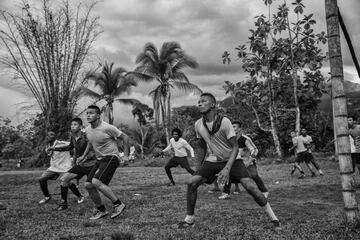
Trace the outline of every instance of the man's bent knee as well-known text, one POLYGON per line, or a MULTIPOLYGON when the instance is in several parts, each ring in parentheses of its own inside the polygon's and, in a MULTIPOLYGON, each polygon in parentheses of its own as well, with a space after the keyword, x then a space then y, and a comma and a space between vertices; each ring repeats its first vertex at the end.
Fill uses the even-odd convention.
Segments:
POLYGON ((99 186, 104 185, 99 179, 93 178, 92 181, 92 185, 94 185, 96 187, 101 187, 99 186))
POLYGON ((90 182, 85 182, 85 187, 86 189, 90 189, 90 190, 95 188, 95 186, 90 182))

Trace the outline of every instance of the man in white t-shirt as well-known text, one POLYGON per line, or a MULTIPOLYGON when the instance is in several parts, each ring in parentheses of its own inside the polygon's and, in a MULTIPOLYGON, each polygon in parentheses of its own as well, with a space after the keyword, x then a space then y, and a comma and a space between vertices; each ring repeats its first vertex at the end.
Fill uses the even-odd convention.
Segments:
POLYGON ((238 145, 234 129, 230 120, 217 114, 215 97, 209 93, 203 93, 200 97, 198 104, 199 110, 203 116, 195 124, 195 129, 201 151, 197 151, 199 159, 202 163, 200 167, 191 178, 188 185, 187 196, 187 214, 184 220, 176 225, 177 228, 186 228, 192 226, 195 221, 195 207, 197 199, 197 188, 204 183, 210 184, 217 178, 218 183, 222 186, 232 181, 240 182, 246 190, 265 211, 271 219, 275 228, 279 228, 280 224, 265 196, 260 192, 253 181, 250 177, 243 161, 235 161, 238 153, 238 145))
POLYGON ((356 119, 354 116, 348 116, 348 123, 350 138, 351 148, 351 152, 353 171, 355 172, 356 165, 358 168, 360 174, 360 125, 359 125, 355 123, 356 119))
POLYGON ((306 129, 302 127, 301 131, 301 135, 297 137, 296 149, 297 159, 296 161, 299 163, 304 162, 307 166, 311 172, 313 177, 315 176, 315 172, 313 171, 311 166, 310 163, 316 168, 321 176, 325 175, 324 174, 320 167, 316 162, 311 152, 312 142, 312 138, 307 133, 306 129))
MULTIPOLYGON (((46 152, 50 158, 50 166, 47 170, 43 172, 39 180, 40 187, 45 198, 39 201, 39 204, 45 204, 51 200, 51 196, 49 192, 48 187, 47 180, 56 180, 60 176, 66 173, 71 169, 73 165, 73 161, 70 155, 69 151, 59 152, 55 152, 50 149, 57 147, 65 146, 69 144, 69 142, 56 140, 56 133, 50 129, 47 134, 47 139, 46 152)), ((74 184, 71 189, 77 197, 82 197, 76 185, 74 184)))
POLYGON ((171 168, 177 167, 179 165, 192 175, 194 172, 190 167, 187 157, 188 155, 186 150, 189 150, 192 159, 193 157, 194 159, 194 150, 186 140, 182 138, 182 133, 180 129, 175 127, 172 131, 172 136, 174 137, 170 139, 170 144, 161 152, 166 152, 171 150, 172 148, 174 151, 174 157, 169 160, 165 167, 165 170, 168 177, 171 183, 171 185, 175 185, 171 172, 171 168))
POLYGON ((100 192, 110 200, 112 201, 114 209, 111 218, 114 218, 120 215, 125 208, 125 204, 121 202, 108 185, 110 182, 119 165, 120 157, 117 140, 119 139, 124 141, 124 150, 125 156, 123 157, 124 161, 128 161, 129 151, 129 139, 127 135, 114 126, 103 121, 100 118, 101 113, 100 108, 94 105, 90 105, 86 111, 87 121, 91 124, 86 127, 85 131, 88 142, 87 148, 83 154, 79 159, 80 163, 85 158, 92 148, 98 161, 97 161, 88 176, 89 181, 85 182, 85 186, 98 211, 89 220, 97 220, 107 215, 108 213, 101 199, 99 192, 100 192))

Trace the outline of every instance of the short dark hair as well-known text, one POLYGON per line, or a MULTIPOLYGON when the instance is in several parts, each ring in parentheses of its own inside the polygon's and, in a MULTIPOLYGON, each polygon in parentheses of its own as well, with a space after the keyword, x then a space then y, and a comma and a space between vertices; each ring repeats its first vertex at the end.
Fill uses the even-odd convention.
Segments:
POLYGON ((348 115, 347 118, 352 118, 355 122, 357 120, 355 116, 353 115, 348 115))
POLYGON ((77 117, 74 118, 70 121, 73 122, 77 122, 81 127, 83 124, 83 123, 81 119, 77 117))
POLYGON ((100 108, 98 106, 94 105, 90 105, 89 107, 88 105, 88 109, 95 109, 97 114, 100 114, 101 112, 100 108))
POLYGON ((213 102, 214 103, 216 104, 216 99, 213 94, 209 93, 205 93, 207 92, 203 93, 199 96, 202 97, 204 97, 205 96, 210 98, 213 102))
POLYGON ((172 129, 171 133, 172 135, 175 131, 179 136, 180 138, 182 135, 182 131, 178 128, 174 128, 175 129, 172 129))
POLYGON ((241 122, 239 121, 233 121, 232 124, 237 124, 240 129, 242 126, 241 122))

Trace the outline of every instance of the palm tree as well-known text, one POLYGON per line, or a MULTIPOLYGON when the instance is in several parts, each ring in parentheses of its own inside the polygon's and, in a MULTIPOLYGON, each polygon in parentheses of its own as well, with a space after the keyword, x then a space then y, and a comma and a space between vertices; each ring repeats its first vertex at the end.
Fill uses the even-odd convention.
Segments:
POLYGON ((190 83, 188 78, 182 70, 187 67, 192 68, 197 68, 199 63, 192 57, 187 55, 182 49, 179 43, 175 42, 164 42, 159 52, 153 43, 147 43, 144 48, 143 52, 138 55, 136 59, 136 64, 139 64, 134 71, 129 74, 135 78, 140 80, 149 82, 155 80, 160 84, 156 88, 149 93, 152 97, 156 125, 159 126, 159 122, 165 124, 166 136, 168 142, 169 140, 168 128, 171 117, 171 88, 177 88, 186 91, 192 91, 196 93, 201 93, 201 90, 194 84, 190 83))
POLYGON ((96 99, 97 102, 101 100, 106 100, 106 105, 102 109, 105 113, 108 118, 109 123, 112 124, 114 120, 113 111, 113 104, 115 101, 120 103, 129 104, 136 104, 140 102, 135 99, 123 98, 119 98, 122 94, 130 92, 132 86, 137 86, 137 82, 132 78, 126 76, 126 70, 121 67, 113 69, 114 62, 109 65, 106 62, 101 72, 99 73, 93 71, 88 73, 85 78, 88 82, 89 80, 93 81, 93 86, 89 88, 90 87, 81 87, 81 96, 88 96, 96 99))

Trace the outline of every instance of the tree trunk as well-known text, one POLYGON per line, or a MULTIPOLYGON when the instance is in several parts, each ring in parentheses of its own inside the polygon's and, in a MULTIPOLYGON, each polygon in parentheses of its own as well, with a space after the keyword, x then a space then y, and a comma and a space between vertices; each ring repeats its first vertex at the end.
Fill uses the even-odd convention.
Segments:
POLYGON ((109 124, 113 124, 113 119, 114 121, 113 114, 113 107, 112 103, 107 104, 109 105, 109 113, 108 111, 109 124))
POLYGON ((283 156, 279 139, 276 126, 275 124, 275 120, 273 116, 273 110, 270 104, 269 108, 269 112, 271 128, 271 133, 273 138, 274 144, 276 151, 277 154, 280 160, 283 159, 283 156))
POLYGON ((346 219, 347 223, 354 226, 358 221, 358 209, 355 191, 353 187, 354 180, 353 179, 353 170, 351 160, 350 147, 350 143, 347 120, 347 111, 346 100, 344 88, 343 65, 341 51, 340 34, 339 30, 338 13, 337 0, 325 0, 325 5, 327 29, 329 54, 332 91, 332 105, 334 121, 334 129, 336 154, 338 158, 339 162, 343 198, 344 202, 346 219))
POLYGON ((167 113, 166 120, 167 118, 166 125, 167 130, 166 135, 167 144, 168 146, 170 142, 169 139, 170 141, 170 136, 169 131, 171 119, 171 107, 170 103, 171 93, 169 88, 167 91, 166 101, 167 107, 166 106, 167 110, 167 113))

